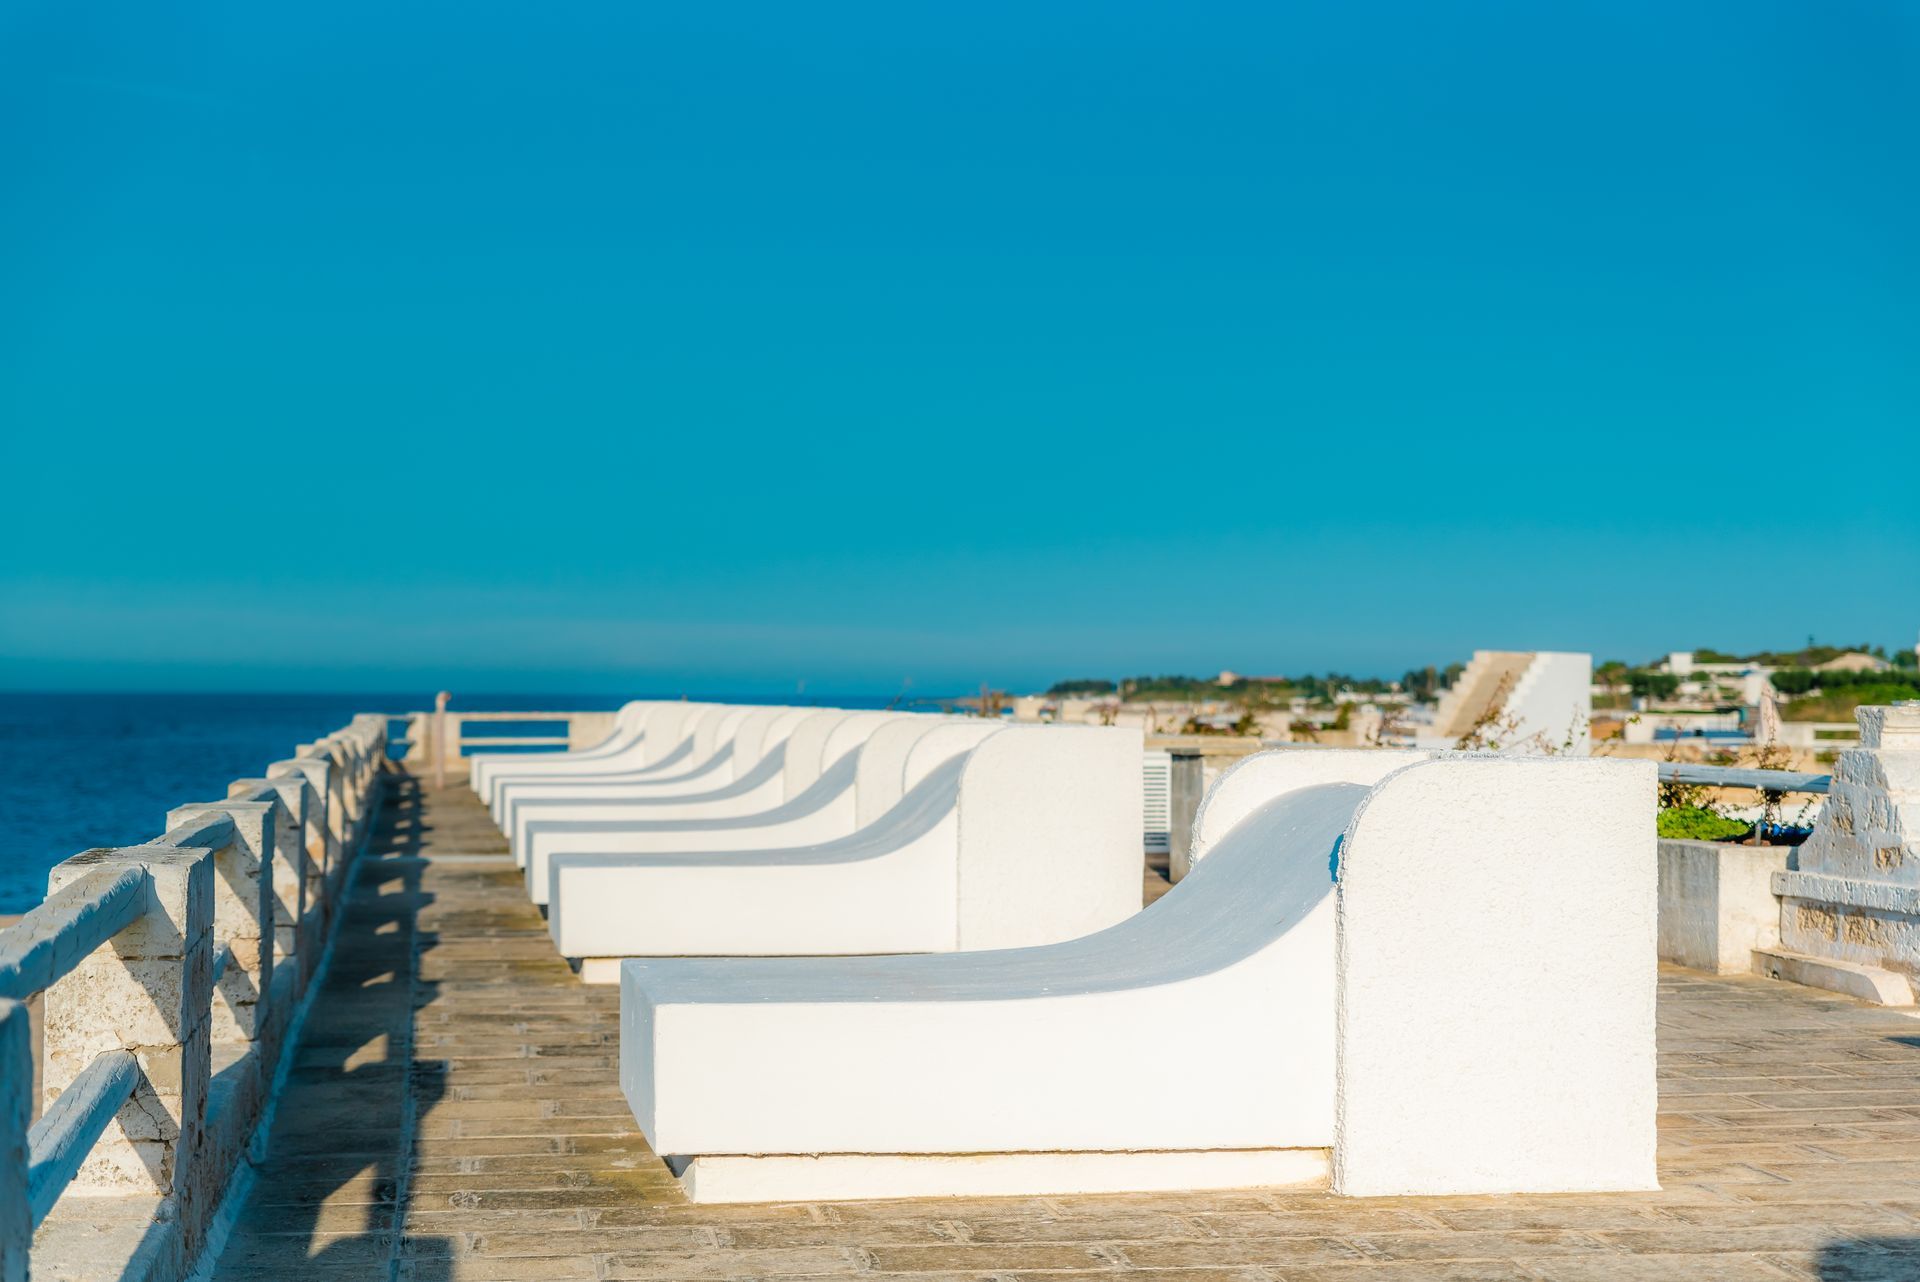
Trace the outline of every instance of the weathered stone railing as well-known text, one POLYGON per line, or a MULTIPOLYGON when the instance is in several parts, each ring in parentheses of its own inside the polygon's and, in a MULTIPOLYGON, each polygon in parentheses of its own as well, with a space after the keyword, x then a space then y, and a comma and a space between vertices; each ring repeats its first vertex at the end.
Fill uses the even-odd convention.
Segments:
POLYGON ((0 935, 0 1282, 25 1282, 37 1259, 50 1275, 172 1280, 192 1261, 258 1119, 293 1018, 322 949, 350 860, 366 837, 378 800, 385 765, 385 717, 366 715, 270 767, 265 778, 235 781, 226 799, 173 809, 162 837, 145 845, 87 850, 52 869, 47 900, 0 935), (26 1002, 42 995, 44 1114, 30 1125, 34 1074, 26 1002))

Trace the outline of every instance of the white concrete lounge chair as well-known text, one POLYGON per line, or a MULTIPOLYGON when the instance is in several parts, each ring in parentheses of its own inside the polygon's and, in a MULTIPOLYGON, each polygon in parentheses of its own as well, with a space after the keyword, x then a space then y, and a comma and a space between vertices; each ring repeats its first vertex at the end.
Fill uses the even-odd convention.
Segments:
POLYGON ((516 787, 560 775, 627 770, 639 776, 649 776, 670 770, 684 769, 693 753, 692 737, 697 718, 716 705, 675 702, 655 705, 644 711, 642 732, 622 750, 607 757, 563 768, 557 764, 540 773, 500 771, 488 777, 485 799, 496 824, 504 824, 507 800, 516 787))
POLYGON ((615 769, 636 769, 668 756, 680 738, 679 729, 693 706, 681 701, 649 701, 626 706, 635 710, 623 729, 588 757, 563 754, 540 756, 499 756, 479 759, 475 774, 476 793, 491 810, 496 809, 502 787, 508 781, 563 777, 571 773, 615 769))
POLYGON ((567 779, 619 777, 630 781, 652 779, 683 772, 697 763, 697 735, 704 720, 721 705, 680 702, 655 706, 644 713, 645 729, 639 740, 620 753, 594 762, 582 762, 566 770, 552 769, 543 774, 496 775, 489 780, 488 806, 496 822, 504 827, 512 800, 521 788, 567 779))
POLYGON ((654 701, 629 701, 616 711, 612 728, 608 736, 599 742, 583 749, 558 753, 493 753, 477 755, 469 760, 469 783, 476 796, 487 799, 489 782, 496 775, 526 773, 537 774, 578 768, 585 763, 602 761, 623 751, 637 742, 644 730, 646 712, 655 705, 654 701))
POLYGON ((709 793, 746 777, 802 721, 822 709, 771 706, 720 708, 696 720, 691 755, 670 769, 649 768, 640 771, 586 772, 537 780, 511 780, 504 795, 502 829, 511 837, 521 817, 560 817, 571 804, 709 793))
POLYGON ((735 747, 750 757, 728 783, 696 789, 693 793, 662 792, 654 785, 677 776, 648 773, 645 779, 587 780, 591 787, 568 784, 526 785, 529 790, 516 794, 502 827, 521 867, 525 865, 530 831, 537 822, 544 830, 553 821, 579 818, 638 819, 659 815, 727 815, 771 809, 819 778, 821 751, 837 726, 856 714, 843 709, 796 707, 763 726, 751 721, 744 728, 748 741, 735 747), (657 804, 667 798, 680 803, 671 811, 659 811, 657 804))
POLYGON ((880 729, 897 724, 909 738, 942 725, 945 719, 919 714, 872 712, 830 712, 803 719, 779 750, 780 773, 774 776, 768 759, 747 776, 721 789, 682 797, 642 797, 555 806, 545 812, 566 817, 540 818, 531 803, 517 811, 510 843, 525 867, 529 895, 537 905, 549 902, 548 858, 557 853, 627 853, 791 847, 835 839, 853 833, 861 816, 859 797, 865 792, 870 805, 882 813, 902 796, 898 771, 858 770, 864 745, 880 729))
POLYGON ((583 768, 565 775, 504 780, 500 791, 503 823, 511 823, 512 808, 530 796, 553 795, 556 789, 609 787, 624 784, 643 784, 652 788, 670 780, 698 780, 694 788, 712 787, 729 781, 733 774, 733 743, 741 727, 749 718, 769 715, 778 710, 736 705, 707 705, 683 722, 681 729, 689 748, 687 755, 668 768, 656 766, 583 768))
POLYGON ((1198 816, 1201 855, 1192 873, 1152 908, 1098 934, 1045 947, 902 957, 628 960, 621 965, 621 1083, 642 1129, 698 1202, 1007 1194, 1322 1183, 1350 1196, 1654 1188, 1655 786, 1652 762, 1285 751, 1249 758, 1220 779, 1198 816))
POLYGON ((897 803, 839 840, 791 848, 637 854, 558 854, 549 859, 549 929, 562 955, 585 959, 581 974, 590 982, 618 982, 614 958, 626 956, 782 956, 930 952, 1025 946, 1075 938, 1120 922, 1141 909, 1142 736, 1137 729, 998 725, 974 720, 908 739, 909 724, 880 729, 862 750, 862 771, 891 753, 905 793, 897 803))

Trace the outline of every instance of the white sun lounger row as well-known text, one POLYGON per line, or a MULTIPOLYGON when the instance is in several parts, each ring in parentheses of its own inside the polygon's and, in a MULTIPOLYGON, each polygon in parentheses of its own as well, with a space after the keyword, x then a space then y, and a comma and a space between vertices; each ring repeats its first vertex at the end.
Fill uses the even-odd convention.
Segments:
POLYGON ((531 777, 504 764, 473 780, 488 792, 562 954, 579 959, 589 981, 616 982, 615 960, 625 956, 770 954, 798 955, 951 950, 1042 943, 1072 938, 1123 920, 1141 907, 1141 735, 1125 728, 1009 726, 968 718, 841 710, 659 704, 624 708, 610 750, 531 777))
MULTIPOLYGON (((1196 869, 1151 909, 1081 938, 1041 946, 917 956, 627 960, 622 966, 621 1083, 642 1129, 699 1202, 1184 1188, 1327 1182, 1346 1195, 1615 1190, 1654 1188, 1655 855, 1652 763, 1289 750, 1249 758, 1218 781, 1197 817, 1196 869), (1179 1064, 1178 1073, 1143 1083, 1141 1063, 1179 1064)), ((1043 782, 1004 818, 1017 824, 1064 800, 1043 782)), ((751 897, 756 929, 780 930, 772 898, 751 897)), ((788 870, 770 862, 727 883, 729 894, 788 870)), ((691 880, 675 891, 707 903, 726 896, 691 880)))

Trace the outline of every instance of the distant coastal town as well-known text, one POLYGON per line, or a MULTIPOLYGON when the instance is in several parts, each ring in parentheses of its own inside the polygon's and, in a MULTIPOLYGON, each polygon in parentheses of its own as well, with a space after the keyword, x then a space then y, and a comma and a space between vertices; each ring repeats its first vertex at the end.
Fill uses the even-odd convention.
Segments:
POLYGON ((1601 661, 1573 653, 1484 650, 1464 660, 1410 670, 1395 680, 1338 673, 1260 676, 1226 670, 1214 676, 1162 675, 1061 680, 1038 694, 1010 695, 985 690, 980 698, 1022 721, 1138 725, 1150 734, 1229 737, 1335 746, 1419 746, 1493 750, 1608 751, 1667 744, 1679 759, 1715 760, 1753 742, 1763 717, 1769 718, 1767 739, 1809 764, 1825 761, 1855 738, 1855 708, 1920 698, 1920 646, 1834 645, 1810 642, 1797 650, 1742 653, 1708 648, 1673 651, 1651 662, 1601 661))

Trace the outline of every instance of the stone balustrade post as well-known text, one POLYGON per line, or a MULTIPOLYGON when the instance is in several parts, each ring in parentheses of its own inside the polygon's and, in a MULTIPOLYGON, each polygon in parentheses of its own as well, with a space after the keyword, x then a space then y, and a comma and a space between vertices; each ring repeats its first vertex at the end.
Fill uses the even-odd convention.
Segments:
MULTIPOLYGON (((296 755, 300 757, 313 756, 326 761, 330 764, 328 808, 330 822, 341 858, 355 847, 357 837, 355 809, 352 804, 351 761, 346 748, 334 738, 330 737, 297 746, 296 755)), ((336 859, 329 867, 329 877, 338 877, 341 859, 336 859)))
POLYGON ((143 913, 44 992, 44 1100, 50 1105, 100 1053, 124 1049, 135 1056, 141 1078, 66 1190, 65 1197, 118 1196, 144 1192, 170 1199, 181 1230, 181 1250, 191 1259, 224 1173, 195 1172, 195 1160, 201 1149, 210 1076, 210 1023, 215 871, 212 850, 155 845, 88 850, 57 865, 48 876, 50 894, 95 871, 132 866, 144 870, 147 899, 143 913))
POLYGON ((411 766, 418 766, 429 762, 432 742, 431 738, 433 722, 432 714, 415 712, 406 715, 408 727, 406 735, 407 749, 401 760, 411 766))
POLYGON ((300 926, 307 911, 310 879, 316 878, 307 847, 309 824, 307 809, 312 791, 302 776, 288 775, 282 777, 235 780, 229 787, 229 799, 255 799, 269 789, 278 800, 283 818, 278 825, 271 876, 271 892, 275 965, 297 959, 305 972, 300 926))
POLYGON ((358 714, 349 727, 350 732, 359 735, 366 755, 364 785, 370 796, 378 791, 382 786, 387 763, 387 718, 380 714, 358 714))
MULTIPOLYGON (((311 745, 303 745, 296 749, 296 756, 289 762, 274 763, 269 769, 269 778, 292 770, 304 775, 320 799, 317 811, 325 836, 324 851, 320 861, 323 882, 330 886, 341 866, 347 846, 342 825, 343 816, 336 768, 331 758, 311 745)), ((331 897, 323 892, 320 898, 330 912, 331 897)))
POLYGON ((216 967, 224 950, 228 959, 214 983, 211 1034, 213 1042, 250 1041, 257 1039, 272 979, 273 947, 273 866, 283 814, 276 794, 266 799, 185 805, 169 811, 161 844, 183 848, 206 847, 214 851, 214 917, 212 935, 216 967))
POLYGON ((325 880, 333 848, 327 810, 327 762, 309 758, 274 762, 268 767, 267 778, 278 785, 293 784, 304 794, 303 847, 306 853, 304 872, 306 881, 302 902, 301 927, 303 936, 312 934, 311 922, 318 922, 323 929, 326 911, 325 880))
POLYGON ((335 831, 340 844, 340 860, 329 870, 336 892, 347 861, 358 844, 358 816, 352 800, 350 758, 344 745, 331 737, 308 746, 311 752, 331 761, 329 810, 330 816, 337 816, 335 831))
POLYGON ((0 998, 0 1282, 27 1282, 32 1230, 27 1179, 28 1169, 28 1136, 31 1112, 30 1094, 33 1074, 29 1011, 25 1003, 0 998))

